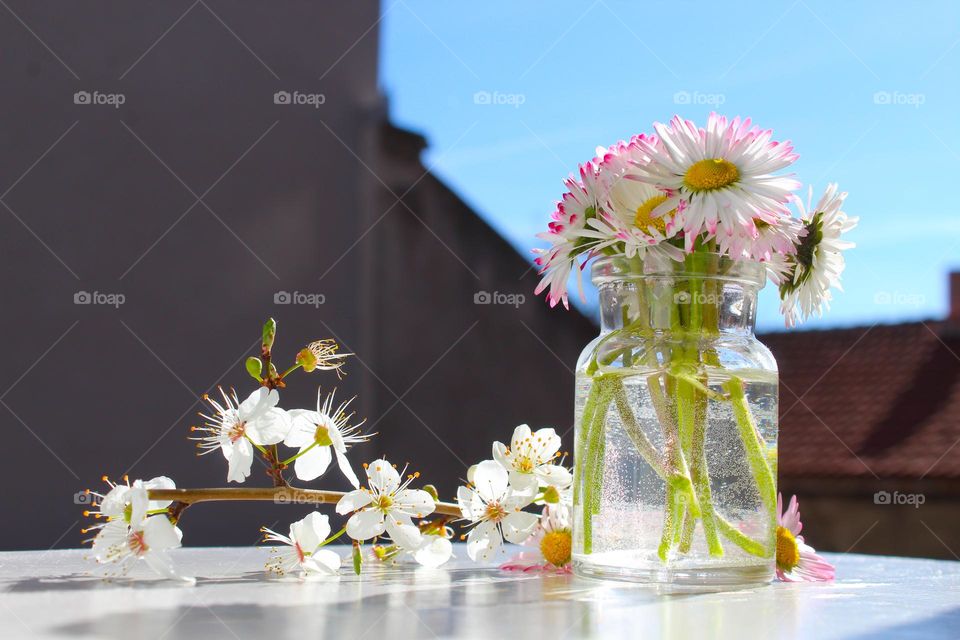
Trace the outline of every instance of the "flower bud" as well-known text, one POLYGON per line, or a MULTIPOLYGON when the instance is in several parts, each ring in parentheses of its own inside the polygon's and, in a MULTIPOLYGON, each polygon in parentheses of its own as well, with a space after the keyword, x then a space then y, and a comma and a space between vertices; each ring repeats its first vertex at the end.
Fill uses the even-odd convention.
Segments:
POLYGON ((271 350, 275 339, 277 326, 276 322, 273 318, 269 318, 263 326, 262 335, 262 348, 265 350, 271 350))
POLYGON ((435 486, 431 484, 427 484, 422 487, 422 490, 426 492, 433 498, 435 502, 439 502, 439 497, 438 492, 435 486))
POLYGON ((362 566, 362 554, 360 542, 354 541, 353 546, 352 557, 353 567, 355 574, 360 575, 362 566))
POLYGON ((259 381, 261 380, 261 376, 263 363, 260 359, 254 356, 248 357, 245 364, 247 372, 255 379, 259 381))

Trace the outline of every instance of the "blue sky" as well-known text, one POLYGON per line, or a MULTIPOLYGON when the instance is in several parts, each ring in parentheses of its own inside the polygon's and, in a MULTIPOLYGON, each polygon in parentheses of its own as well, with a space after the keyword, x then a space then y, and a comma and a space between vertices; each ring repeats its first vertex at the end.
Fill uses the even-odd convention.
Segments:
MULTIPOLYGON (((602 145, 651 129, 652 121, 666 121, 675 113, 702 123, 711 110, 750 117, 781 139, 791 139, 802 158, 793 166, 799 179, 819 191, 831 180, 850 193, 845 210, 861 217, 844 277, 844 292, 837 294, 829 314, 804 326, 838 326, 942 317, 947 309, 947 271, 960 267, 960 215, 952 189, 960 162, 960 27, 958 2, 833 2, 658 3, 606 0, 458 3, 436 0, 382 0, 381 79, 394 122, 427 135, 430 145, 424 161, 526 256, 562 190, 561 179, 602 145)), ((775 291, 767 287, 762 294, 759 328, 782 329, 775 291)))

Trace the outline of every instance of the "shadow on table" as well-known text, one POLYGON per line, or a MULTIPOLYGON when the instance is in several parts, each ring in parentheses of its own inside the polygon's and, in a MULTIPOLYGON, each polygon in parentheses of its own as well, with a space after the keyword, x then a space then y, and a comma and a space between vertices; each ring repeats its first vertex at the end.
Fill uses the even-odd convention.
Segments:
MULTIPOLYGON (((685 603, 699 600, 698 596, 663 596, 648 587, 581 579, 575 577, 503 572, 493 568, 417 569, 405 568, 378 568, 364 573, 362 579, 352 575, 312 580, 269 579, 260 571, 222 579, 199 577, 195 588, 180 588, 168 581, 130 581, 106 583, 83 574, 43 580, 27 579, 8 585, 6 591, 90 590, 88 615, 82 612, 79 620, 49 629, 53 634, 115 638, 144 637, 209 637, 219 631, 225 636, 250 637, 362 637, 378 628, 392 637, 443 637, 461 634, 497 634, 507 629, 536 629, 535 637, 591 637, 604 631, 609 623, 635 625, 637 613, 647 604, 660 603, 661 607, 647 610, 656 617, 656 626, 678 630, 686 625, 685 603)), ((730 620, 716 622, 723 627, 736 618, 711 603, 709 594, 700 604, 706 607, 698 618, 698 629, 715 613, 730 620)), ((750 602, 750 592, 734 597, 750 602)))
MULTIPOLYGON (((927 618, 889 627, 883 630, 884 637, 899 638, 923 638, 944 637, 947 633, 957 638, 960 633, 960 607, 958 607, 927 618)), ((877 636, 876 632, 853 636, 854 640, 874 640, 877 636)))
MULTIPOLYGON (((0 593, 26 593, 68 591, 96 591, 115 590, 118 586, 126 589, 149 590, 154 589, 191 588, 192 585, 164 579, 157 577, 143 578, 138 576, 108 577, 99 576, 88 573, 74 573, 57 576, 31 577, 15 580, 0 581, 0 593)), ((205 578, 197 580, 197 584, 237 584, 263 581, 262 572, 249 572, 225 578, 205 578)))

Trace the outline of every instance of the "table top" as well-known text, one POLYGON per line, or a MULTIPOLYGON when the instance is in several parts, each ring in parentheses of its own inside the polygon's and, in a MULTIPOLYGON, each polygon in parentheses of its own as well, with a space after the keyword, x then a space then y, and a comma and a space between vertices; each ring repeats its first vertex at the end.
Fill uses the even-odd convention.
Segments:
POLYGON ((136 567, 132 579, 105 581, 93 575, 83 550, 0 553, 0 608, 3 638, 283 638, 416 639, 449 638, 687 638, 801 638, 956 637, 960 630, 960 562, 857 555, 829 555, 840 577, 834 584, 776 584, 730 592, 687 595, 661 595, 649 587, 568 577, 505 572, 469 562, 462 545, 457 545, 455 559, 439 570, 410 565, 372 569, 359 578, 347 570, 339 577, 269 579, 263 571, 267 548, 191 548, 175 550, 173 558, 182 572, 198 577, 195 587, 153 578, 145 566, 136 567))

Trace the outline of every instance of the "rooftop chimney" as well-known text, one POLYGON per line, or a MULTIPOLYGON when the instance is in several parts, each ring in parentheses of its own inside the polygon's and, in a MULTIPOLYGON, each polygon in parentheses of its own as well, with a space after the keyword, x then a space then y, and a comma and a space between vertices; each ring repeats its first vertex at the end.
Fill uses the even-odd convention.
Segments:
POLYGON ((960 271, 954 271, 949 274, 949 300, 948 323, 955 327, 960 327, 960 271))

